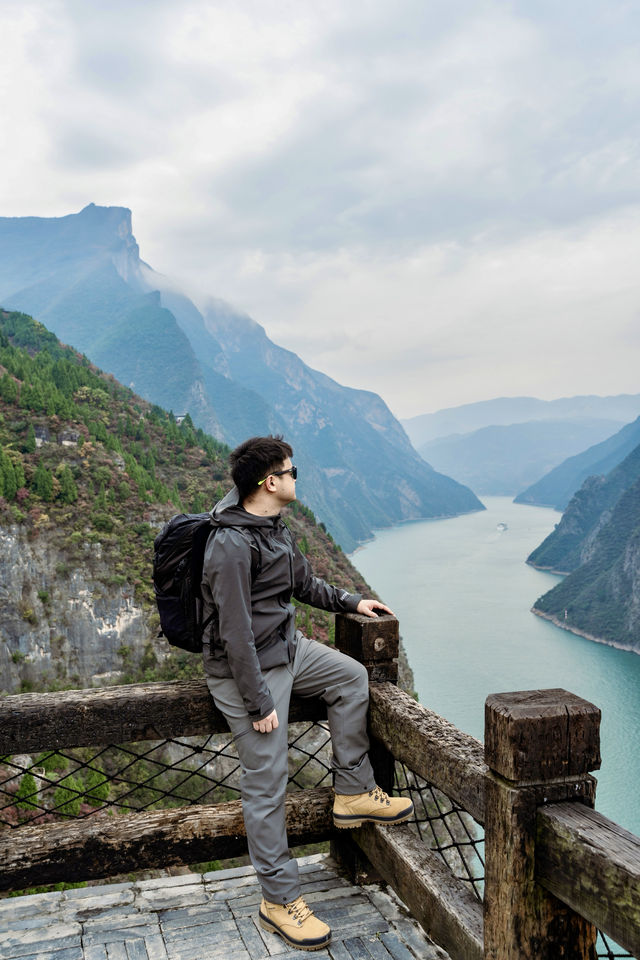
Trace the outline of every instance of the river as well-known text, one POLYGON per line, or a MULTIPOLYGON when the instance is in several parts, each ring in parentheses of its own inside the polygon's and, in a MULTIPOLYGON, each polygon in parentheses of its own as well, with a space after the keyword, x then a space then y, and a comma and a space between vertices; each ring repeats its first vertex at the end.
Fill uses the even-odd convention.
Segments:
POLYGON ((513 504, 508 497, 485 497, 486 511, 446 520, 412 522, 381 531, 351 556, 353 563, 400 620, 400 627, 420 702, 479 739, 483 739, 484 702, 488 693, 562 687, 598 705, 602 711, 602 768, 598 773, 596 809, 635 833, 640 835, 640 749, 640 656, 572 635, 529 612, 537 597, 551 588, 559 578, 526 566, 525 559, 561 518, 554 510, 513 504))

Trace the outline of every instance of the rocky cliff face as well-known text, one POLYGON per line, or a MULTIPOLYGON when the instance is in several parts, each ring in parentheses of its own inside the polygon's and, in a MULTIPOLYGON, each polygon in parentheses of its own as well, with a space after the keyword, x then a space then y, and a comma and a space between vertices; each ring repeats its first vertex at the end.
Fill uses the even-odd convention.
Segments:
MULTIPOLYGON (((87 687, 119 679, 125 671, 140 663, 151 642, 150 612, 135 601, 131 586, 113 584, 113 570, 103 557, 101 543, 88 543, 78 545, 85 557, 82 566, 68 570, 68 554, 44 531, 36 533, 17 524, 0 529, 0 637, 0 685, 6 694, 60 684, 87 687)), ((155 656, 163 658, 162 645, 158 644, 155 656)))

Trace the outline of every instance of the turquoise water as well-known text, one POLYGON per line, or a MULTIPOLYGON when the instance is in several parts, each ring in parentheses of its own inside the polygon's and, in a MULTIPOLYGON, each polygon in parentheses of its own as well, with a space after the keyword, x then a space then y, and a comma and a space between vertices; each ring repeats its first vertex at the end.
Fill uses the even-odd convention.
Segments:
POLYGON ((483 739, 484 701, 489 693, 542 688, 561 687, 597 704, 602 710, 602 768, 598 773, 597 810, 640 835, 640 748, 640 656, 575 636, 530 613, 533 602, 559 579, 553 575, 534 570, 524 562, 531 550, 539 544, 561 518, 556 511, 513 504, 509 498, 482 498, 488 511, 447 520, 417 522, 382 531, 352 555, 352 560, 370 584, 397 615, 420 701, 470 734, 483 739), (498 523, 506 523, 508 529, 499 531, 498 523))

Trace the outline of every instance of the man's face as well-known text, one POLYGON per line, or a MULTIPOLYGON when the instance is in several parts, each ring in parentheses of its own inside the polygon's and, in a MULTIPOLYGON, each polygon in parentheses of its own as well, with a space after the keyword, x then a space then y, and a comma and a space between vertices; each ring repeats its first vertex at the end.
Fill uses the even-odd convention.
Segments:
MULTIPOLYGON (((277 486, 276 491, 276 495, 282 506, 287 504, 296 500, 296 482, 292 477, 290 472, 286 472, 274 477, 277 486)), ((290 458, 286 458, 279 470, 283 471, 287 471, 291 469, 292 463, 290 458)))

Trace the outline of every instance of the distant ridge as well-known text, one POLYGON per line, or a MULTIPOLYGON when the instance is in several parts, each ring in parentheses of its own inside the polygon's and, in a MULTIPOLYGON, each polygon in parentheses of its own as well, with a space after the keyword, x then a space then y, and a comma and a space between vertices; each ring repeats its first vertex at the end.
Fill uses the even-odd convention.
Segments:
POLYGON ((617 431, 620 425, 618 421, 585 418, 564 421, 555 419, 485 427, 468 434, 438 438, 419 446, 419 454, 436 469, 468 485, 480 495, 513 496, 563 460, 570 453, 577 453, 617 431))
POLYGON ((604 441, 591 447, 580 454, 569 458, 547 474, 543 478, 520 493, 515 499, 516 503, 551 506, 560 511, 565 510, 574 494, 578 491, 586 479, 591 476, 603 476, 624 460, 640 442, 640 416, 632 423, 628 424, 615 434, 604 441))
POLYGON ((503 426, 530 421, 588 419, 603 419, 628 423, 640 415, 640 394, 601 397, 594 395, 576 396, 547 401, 531 397, 505 397, 447 408, 431 413, 400 420, 416 449, 428 441, 453 434, 464 434, 489 426, 503 426))
MULTIPOLYGON (((565 461, 606 440, 640 414, 640 394, 603 397, 592 395, 571 397, 550 401, 529 397, 500 398, 443 410, 402 421, 410 439, 421 456, 436 469, 469 486, 481 495, 519 496, 565 461)), ((544 505, 556 505, 556 499, 549 500, 545 490, 544 505)), ((534 493, 534 499, 516 502, 542 503, 534 493)), ((569 497, 579 484, 569 491, 569 497)))

